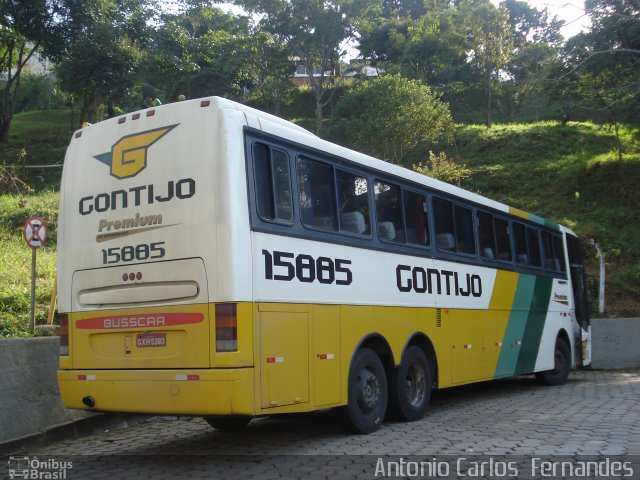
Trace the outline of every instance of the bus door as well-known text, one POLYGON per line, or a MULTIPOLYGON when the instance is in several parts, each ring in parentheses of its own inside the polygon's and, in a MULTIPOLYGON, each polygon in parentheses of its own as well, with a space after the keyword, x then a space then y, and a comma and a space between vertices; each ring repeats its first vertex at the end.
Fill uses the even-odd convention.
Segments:
POLYGON ((581 355, 582 366, 588 366, 591 362, 591 336, 589 312, 586 277, 584 263, 584 249, 579 239, 572 235, 566 234, 569 260, 569 266, 572 288, 576 321, 580 327, 581 355))

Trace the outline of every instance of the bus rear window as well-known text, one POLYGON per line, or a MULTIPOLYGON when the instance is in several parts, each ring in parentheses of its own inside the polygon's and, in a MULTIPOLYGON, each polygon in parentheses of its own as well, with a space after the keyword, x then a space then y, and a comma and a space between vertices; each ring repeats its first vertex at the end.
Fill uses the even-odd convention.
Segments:
POLYGON ((256 187, 256 197, 258 214, 265 220, 278 221, 289 223, 293 222, 292 192, 288 156, 282 151, 274 149, 262 143, 254 143, 253 148, 254 171, 256 187))

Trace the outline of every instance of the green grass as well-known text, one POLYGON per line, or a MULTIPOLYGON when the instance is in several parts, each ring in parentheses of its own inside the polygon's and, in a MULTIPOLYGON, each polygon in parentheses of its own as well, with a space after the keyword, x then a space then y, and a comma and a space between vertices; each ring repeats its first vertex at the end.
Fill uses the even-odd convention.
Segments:
MULTIPOLYGON (((622 161, 618 160, 614 130, 590 123, 568 123, 541 122, 532 124, 496 125, 488 131, 484 126, 462 125, 457 128, 456 137, 457 152, 452 147, 448 152, 451 157, 459 157, 473 173, 461 186, 508 204, 549 218, 573 228, 586 242, 593 239, 607 251, 607 312, 611 315, 624 316, 638 315, 640 310, 640 217, 638 210, 640 199, 640 129, 636 126, 621 126, 620 135, 625 151, 622 161)), ((0 329, 0 336, 23 336, 29 334, 31 252, 22 238, 22 226, 29 215, 40 215, 47 222, 51 234, 46 246, 38 251, 37 300, 37 324, 45 323, 55 276, 55 240, 60 169, 49 171, 29 171, 25 180, 33 187, 33 192, 18 194, 0 191, 0 329)), ((0 165, 22 149, 26 151, 27 164, 53 164, 61 161, 70 136, 68 111, 26 112, 15 117, 8 144, 0 146, 0 165)), ((593 247, 588 247, 590 273, 597 277, 597 261, 593 247)))
MULTIPOLYGON (((17 190, 12 186, 2 185, 0 192, 0 336, 29 336, 31 268, 31 251, 22 238, 23 225, 29 216, 37 215, 44 219, 48 226, 49 238, 45 246, 37 251, 36 300, 36 324, 46 323, 55 277, 57 216, 61 168, 43 169, 22 169, 17 173, 29 188, 17 190)), ((71 135, 70 115, 68 110, 50 110, 46 111, 33 111, 17 114, 12 122, 8 143, 0 145, 0 165, 12 165, 19 157, 23 166, 61 164, 71 135)))
POLYGON ((55 191, 45 190, 40 192, 26 195, 4 194, 0 197, 0 336, 25 336, 29 334, 31 273, 32 252, 23 239, 22 234, 24 222, 32 215, 37 215, 44 219, 49 229, 49 238, 45 246, 36 252, 36 324, 46 324, 55 278, 56 264, 56 228, 58 204, 58 195, 55 191))
MULTIPOLYGON (((16 114, 11 125, 8 143, 0 145, 0 165, 13 165, 18 159, 20 164, 28 166, 62 164, 71 135, 70 114, 68 110, 50 110, 48 111, 33 111, 16 114)), ((28 168, 21 171, 21 176, 35 191, 44 188, 58 188, 60 180, 61 168, 35 169, 28 168)))

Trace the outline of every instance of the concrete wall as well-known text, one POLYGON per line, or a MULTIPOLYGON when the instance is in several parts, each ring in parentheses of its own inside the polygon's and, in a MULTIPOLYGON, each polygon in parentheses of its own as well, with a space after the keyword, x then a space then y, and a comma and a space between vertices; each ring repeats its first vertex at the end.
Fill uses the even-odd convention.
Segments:
POLYGON ((640 318, 616 318, 614 319, 595 319, 591 320, 592 328, 592 368, 599 369, 640 368, 640 349, 639 345, 640 337, 640 318))
POLYGON ((58 367, 59 337, 42 337, 23 339, 0 339, 0 443, 13 439, 42 432, 50 427, 87 417, 87 413, 64 408, 60 400, 56 378, 56 371, 58 367))

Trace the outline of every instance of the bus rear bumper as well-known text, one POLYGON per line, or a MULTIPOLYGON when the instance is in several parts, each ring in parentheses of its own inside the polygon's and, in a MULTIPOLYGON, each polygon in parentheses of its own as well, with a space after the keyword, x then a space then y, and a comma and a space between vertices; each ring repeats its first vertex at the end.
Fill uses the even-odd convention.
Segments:
POLYGON ((60 392, 64 406, 68 408, 95 411, 177 415, 255 415, 254 402, 254 368, 235 368, 231 369, 158 370, 59 370, 57 375, 60 392), (96 404, 92 407, 86 405, 92 400, 96 404))

